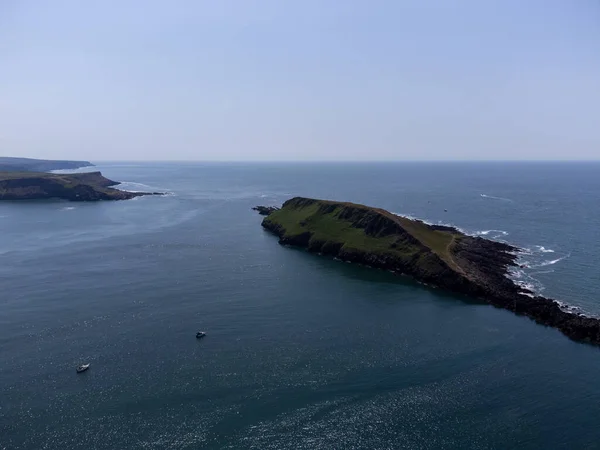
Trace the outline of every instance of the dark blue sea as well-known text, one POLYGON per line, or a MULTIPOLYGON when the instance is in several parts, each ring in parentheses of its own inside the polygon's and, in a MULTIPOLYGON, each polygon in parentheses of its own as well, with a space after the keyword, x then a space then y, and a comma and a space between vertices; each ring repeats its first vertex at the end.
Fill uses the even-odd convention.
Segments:
POLYGON ((514 280, 590 314, 600 314, 600 163, 457 163, 298 164, 102 163, 95 167, 130 190, 168 192, 165 197, 143 197, 128 201, 78 204, 58 201, 0 202, 0 449, 547 449, 600 449, 600 352, 596 347, 574 343, 557 331, 501 310, 428 288, 385 272, 350 265, 281 246, 260 227, 261 217, 249 208, 257 204, 276 205, 295 195, 359 202, 430 221, 455 225, 467 232, 509 242, 525 249, 520 259, 528 268, 513 273, 514 280), (91 362, 90 371, 77 375, 76 365, 91 362), (208 331, 205 340, 195 340, 196 330, 208 331))

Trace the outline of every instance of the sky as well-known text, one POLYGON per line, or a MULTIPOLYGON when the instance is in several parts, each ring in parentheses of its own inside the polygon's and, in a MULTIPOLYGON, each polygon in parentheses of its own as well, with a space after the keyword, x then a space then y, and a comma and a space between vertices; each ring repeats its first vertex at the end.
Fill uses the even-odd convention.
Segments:
POLYGON ((108 0, 84 2, 79 0, 0 0, 0 155, 93 160, 216 160, 220 161, 333 160, 600 160, 600 0, 108 0))

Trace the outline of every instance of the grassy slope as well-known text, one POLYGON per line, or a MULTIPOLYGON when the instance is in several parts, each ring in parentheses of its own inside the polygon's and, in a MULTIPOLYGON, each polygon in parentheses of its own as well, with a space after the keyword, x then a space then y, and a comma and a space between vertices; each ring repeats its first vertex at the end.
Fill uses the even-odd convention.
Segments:
POLYGON ((57 174, 41 172, 0 172, 0 182, 4 180, 27 179, 40 179, 53 181, 69 187, 81 184, 88 184, 97 187, 107 187, 107 182, 111 184, 117 184, 102 176, 100 172, 94 172, 74 174, 57 174))
POLYGON ((67 190, 74 189, 80 187, 87 187, 111 197, 120 197, 124 195, 119 191, 108 187, 118 183, 116 183, 102 176, 100 172, 94 172, 74 174, 56 174, 40 172, 0 172, 0 195, 13 195, 26 197, 27 193, 37 192, 41 195, 51 186, 59 186, 67 190), (16 181, 20 185, 15 185, 16 181))
POLYGON ((452 244, 457 235, 448 231, 433 230, 424 223, 396 216, 386 211, 355 204, 323 201, 319 201, 306 206, 296 206, 284 205, 282 209, 271 214, 265 220, 282 226, 285 230, 285 237, 290 237, 307 232, 311 233, 314 239, 342 243, 344 247, 365 251, 370 253, 391 254, 402 259, 409 259, 426 250, 430 250, 436 254, 454 270, 460 270, 453 261, 451 253, 452 244), (366 211, 373 211, 398 224, 413 237, 417 239, 422 245, 393 245, 398 240, 396 235, 377 237, 367 235, 364 228, 356 228, 351 221, 340 219, 339 215, 346 206, 366 211), (336 206, 332 211, 323 212, 323 205, 336 206))
POLYGON ((11 157, 0 157, 0 171, 15 172, 21 172, 25 171, 30 172, 43 172, 60 169, 73 169, 83 167, 92 166, 91 162, 85 161, 59 160, 44 160, 27 158, 11 157))

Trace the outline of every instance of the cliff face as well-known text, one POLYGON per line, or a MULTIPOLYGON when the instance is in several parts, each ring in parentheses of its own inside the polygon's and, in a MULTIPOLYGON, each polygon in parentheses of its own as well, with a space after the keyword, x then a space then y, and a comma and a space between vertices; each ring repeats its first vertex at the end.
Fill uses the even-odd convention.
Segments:
POLYGON ((506 244, 466 235, 453 228, 444 226, 432 226, 420 221, 399 217, 384 210, 350 203, 336 202, 297 197, 285 202, 280 210, 272 210, 262 223, 263 227, 278 236, 280 244, 301 247, 311 252, 325 254, 344 260, 408 275, 419 281, 454 292, 461 293, 529 317, 539 323, 555 327, 574 340, 600 344, 600 320, 564 312, 555 300, 533 295, 512 282, 507 276, 509 268, 514 265, 518 249, 506 244))
POLYGON ((23 200, 56 198, 74 201, 123 200, 149 194, 143 193, 133 193, 110 188, 120 183, 105 178, 100 172, 95 172, 76 174, 55 174, 28 172, 22 173, 14 172, 0 173, 0 200, 23 200))

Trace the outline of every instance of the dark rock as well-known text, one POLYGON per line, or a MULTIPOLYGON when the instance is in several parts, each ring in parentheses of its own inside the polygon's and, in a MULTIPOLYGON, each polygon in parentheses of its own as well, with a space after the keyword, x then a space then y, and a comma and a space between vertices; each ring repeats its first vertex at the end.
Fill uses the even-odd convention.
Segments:
POLYGON ((276 211, 280 209, 279 208, 272 206, 256 206, 252 208, 252 209, 256 211, 261 215, 267 216, 276 211))

